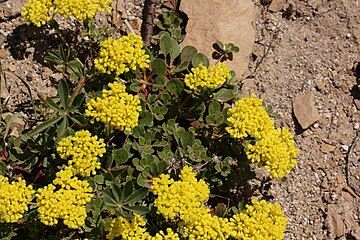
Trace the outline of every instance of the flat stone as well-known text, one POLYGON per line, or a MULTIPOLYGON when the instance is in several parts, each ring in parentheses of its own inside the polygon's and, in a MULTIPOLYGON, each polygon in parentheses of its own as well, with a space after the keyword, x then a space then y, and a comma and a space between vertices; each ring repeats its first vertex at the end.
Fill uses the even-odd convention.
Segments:
POLYGON ((8 53, 6 49, 0 49, 0 58, 5 58, 6 57, 8 53))
POLYGON ((315 107, 312 93, 310 91, 309 93, 303 94, 296 96, 294 100, 293 101, 293 108, 294 114, 302 129, 306 129, 310 127, 313 124, 320 119, 320 117, 315 107))
POLYGON ((268 9, 271 12, 278 12, 284 9, 285 9, 286 1, 287 0, 272 0, 270 5, 268 9))
POLYGON ((6 38, 5 37, 1 32, 0 35, 0 46, 1 48, 4 43, 6 38))
POLYGON ((334 151, 336 148, 337 147, 329 144, 323 143, 320 148, 320 151, 323 153, 328 153, 334 151))
POLYGON ((330 232, 336 236, 337 238, 341 237, 345 235, 345 225, 342 219, 341 215, 337 214, 333 208, 329 206, 328 211, 328 222, 330 230, 330 232))
POLYGON ((0 97, 4 99, 8 98, 9 94, 9 92, 5 86, 5 84, 3 80, 1 83, 0 93, 0 97))
POLYGON ((198 52, 204 53, 209 59, 211 64, 215 64, 216 61, 212 59, 212 53, 215 51, 212 46, 217 40, 225 44, 232 43, 239 47, 239 52, 234 54, 233 61, 226 61, 225 64, 234 70, 238 79, 244 74, 248 67, 249 59, 255 39, 255 31, 252 24, 255 20, 255 6, 252 0, 196 0, 182 0, 180 3, 180 10, 187 14, 189 19, 186 28, 186 36, 181 45, 183 47, 191 45, 197 48, 198 52))
POLYGON ((357 109, 360 110, 360 100, 359 99, 355 99, 354 102, 357 109))

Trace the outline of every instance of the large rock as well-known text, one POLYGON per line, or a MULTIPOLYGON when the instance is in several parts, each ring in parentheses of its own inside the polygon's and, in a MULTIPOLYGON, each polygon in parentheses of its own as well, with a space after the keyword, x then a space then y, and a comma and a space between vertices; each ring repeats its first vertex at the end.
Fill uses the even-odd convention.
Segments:
POLYGON ((303 130, 308 128, 314 123, 319 120, 320 117, 315 107, 312 93, 310 91, 309 93, 303 94, 296 96, 294 100, 293 101, 293 108, 294 114, 299 123, 303 130))
MULTIPOLYGON (((226 65, 230 67, 235 71, 238 78, 242 76, 247 69, 249 61, 249 55, 251 54, 253 45, 255 40, 255 31, 252 24, 254 20, 254 4, 252 0, 182 0, 180 6, 180 10, 186 13, 189 19, 186 28, 186 36, 182 46, 191 45, 195 46, 198 50, 206 55, 211 59, 211 56, 214 51, 212 44, 218 40, 225 44, 232 43, 239 47, 239 52, 234 55, 233 61, 226 61, 226 65)), ((216 63, 213 59, 212 63, 216 63)))

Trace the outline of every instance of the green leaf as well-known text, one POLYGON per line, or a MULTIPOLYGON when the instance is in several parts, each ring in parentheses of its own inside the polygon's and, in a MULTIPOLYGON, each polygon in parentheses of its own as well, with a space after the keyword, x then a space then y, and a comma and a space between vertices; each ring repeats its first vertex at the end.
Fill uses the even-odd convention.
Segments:
POLYGON ((57 130, 57 137, 62 137, 65 133, 65 132, 68 128, 68 120, 67 116, 64 116, 63 120, 60 125, 58 129, 57 130))
POLYGON ((67 68, 67 72, 70 74, 70 78, 75 81, 80 79, 80 78, 84 76, 85 72, 84 66, 78 59, 70 61, 67 68))
POLYGON ((165 60, 159 59, 158 58, 156 59, 151 63, 152 69, 152 73, 158 76, 163 75, 165 75, 167 67, 165 62, 163 61, 165 60))
POLYGON ((131 181, 128 181, 122 189, 120 197, 120 201, 123 202, 124 202, 126 198, 128 198, 132 193, 133 189, 133 185, 131 181))
POLYGON ((182 134, 181 134, 180 138, 180 142, 183 149, 185 149, 189 146, 193 145, 195 138, 194 134, 191 132, 187 131, 182 134))
POLYGON ((132 83, 131 83, 130 87, 129 87, 131 91, 136 92, 136 93, 140 91, 141 88, 140 87, 138 82, 136 81, 132 83))
POLYGON ((124 206, 123 208, 137 214, 141 215, 145 215, 149 211, 147 207, 143 206, 139 206, 140 205, 136 206, 124 206))
POLYGON ((68 85, 64 79, 60 80, 58 87, 58 95, 60 99, 61 103, 65 110, 69 109, 68 108, 68 101, 69 89, 68 85))
POLYGON ((118 203, 114 197, 113 194, 112 194, 107 191, 103 193, 103 196, 104 204, 108 206, 114 207, 118 207, 118 203))
POLYGON ((79 126, 84 126, 86 124, 86 120, 83 116, 79 115, 69 115, 69 117, 73 122, 79 126))
POLYGON ((174 38, 167 36, 163 36, 160 40, 160 48, 163 54, 167 57, 168 53, 173 61, 180 53, 180 47, 178 43, 174 38))
POLYGON ((139 119, 139 125, 147 126, 152 127, 153 125, 153 116, 151 112, 146 111, 142 111, 140 114, 139 119))
POLYGON ((197 49, 195 47, 191 46, 185 46, 182 50, 180 55, 181 63, 186 62, 191 62, 193 58, 193 56, 197 53, 197 49))
POLYGON ((124 203, 128 204, 129 203, 133 203, 143 200, 146 195, 147 195, 148 191, 148 189, 146 188, 141 188, 137 190, 124 200, 124 203))
POLYGON ((135 127, 132 132, 133 137, 138 138, 142 136, 144 136, 145 132, 145 129, 143 125, 139 125, 135 127))
POLYGON ((168 110, 166 106, 161 106, 158 104, 156 104, 154 108, 154 118, 155 116, 156 120, 159 120, 160 121, 164 119, 164 117, 168 110))
POLYGON ((181 62, 173 71, 176 73, 181 72, 188 69, 188 67, 190 63, 189 61, 183 61, 185 62, 181 62))
POLYGON ((177 79, 171 79, 167 82, 166 87, 167 91, 171 93, 176 95, 180 95, 184 88, 184 86, 183 82, 177 79))
POLYGON ((145 186, 147 182, 147 178, 146 180, 142 175, 143 174, 139 174, 137 178, 137 183, 138 185, 143 187, 144 186, 145 186))
POLYGON ((50 119, 41 124, 34 129, 28 132, 27 135, 31 137, 41 132, 54 125, 58 122, 64 117, 62 116, 57 116, 57 117, 50 119))
POLYGON ((2 161, 0 161, 0 174, 3 175, 6 173, 6 164, 2 161))
POLYGON ((194 67, 198 67, 200 63, 201 64, 204 66, 208 67, 209 65, 209 61, 207 57, 202 53, 196 53, 193 57, 191 62, 194 67))
POLYGON ((126 163, 129 158, 129 155, 127 150, 123 148, 119 148, 121 149, 117 149, 113 150, 112 155, 112 156, 114 159, 117 165, 121 165, 125 163, 126 163))
POLYGON ((219 90, 219 91, 215 93, 213 98, 220 101, 224 101, 225 102, 230 100, 234 98, 233 91, 229 89, 222 88, 222 89, 219 90))
POLYGON ((69 111, 72 111, 78 109, 81 105, 84 99, 85 95, 84 93, 80 93, 70 102, 70 106, 69 111))
POLYGON ((102 175, 95 175, 94 177, 94 181, 98 184, 104 184, 104 176, 102 175))
POLYGON ((46 100, 47 100, 47 103, 50 108, 56 111, 61 111, 61 107, 56 104, 49 96, 46 100))
POLYGON ((211 102, 208 109, 210 115, 215 115, 220 114, 221 110, 221 106, 219 102, 216 100, 215 100, 211 101, 211 102))
POLYGON ((119 195, 121 192, 121 190, 119 186, 115 184, 112 184, 111 188, 111 192, 114 197, 114 201, 115 199, 117 203, 118 202, 120 201, 120 195, 119 195))

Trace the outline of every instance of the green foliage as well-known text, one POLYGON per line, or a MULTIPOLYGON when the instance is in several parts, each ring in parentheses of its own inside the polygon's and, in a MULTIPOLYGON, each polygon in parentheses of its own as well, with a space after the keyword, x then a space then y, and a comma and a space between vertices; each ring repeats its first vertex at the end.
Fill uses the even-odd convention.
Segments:
MULTIPOLYGON (((106 234, 104 228, 116 215, 130 219, 136 214, 144 215, 148 214, 153 221, 147 222, 152 228, 165 229, 165 220, 155 214, 156 209, 153 205, 154 195, 149 191, 151 179, 165 173, 177 173, 185 165, 191 165, 199 173, 198 175, 210 184, 211 192, 215 195, 228 200, 227 204, 214 202, 211 206, 217 216, 223 216, 243 210, 244 203, 253 192, 246 182, 254 176, 245 154, 246 141, 239 142, 229 137, 225 130, 227 123, 227 109, 242 96, 235 77, 217 89, 204 89, 200 93, 191 91, 184 85, 184 76, 200 64, 209 66, 209 58, 192 46, 180 47, 179 43, 183 38, 182 19, 172 10, 163 10, 162 19, 157 25, 161 31, 158 35, 158 44, 152 47, 150 67, 143 72, 137 70, 120 76, 128 92, 140 97, 142 110, 138 120, 138 125, 130 132, 122 132, 113 127, 91 122, 85 115, 86 102, 101 95, 101 90, 106 87, 107 83, 117 81, 113 75, 104 75, 97 73, 92 62, 92 56, 97 54, 100 43, 116 30, 106 27, 99 27, 89 20, 84 21, 78 45, 68 43, 48 52, 45 60, 64 75, 57 85, 57 96, 47 96, 43 104, 48 115, 38 116, 18 138, 8 136, 14 115, 0 122, 4 128, 2 132, 0 174, 10 176, 22 175, 36 188, 44 187, 52 181, 65 162, 56 153, 57 142, 81 129, 86 129, 105 141, 107 152, 101 159, 101 167, 94 177, 84 177, 94 190, 94 198, 86 206, 87 216, 85 225, 75 230, 68 229, 61 223, 56 227, 49 227, 40 223, 36 215, 35 200, 29 212, 24 215, 24 222, 17 224, 0 223, 0 239, 22 239, 23 235, 30 239, 72 239, 76 238, 103 239, 106 234), (231 191, 236 191, 236 197, 232 196, 231 191)), ((216 59, 222 61, 231 60, 238 48, 232 44, 224 44, 218 42, 214 44, 216 59)), ((59 29, 54 19, 53 27, 59 29)), ((267 108, 272 114, 272 108, 267 108)))
POLYGON ((213 59, 214 59, 218 60, 222 62, 228 60, 232 61, 234 56, 233 57, 234 53, 235 53, 239 52, 239 48, 232 43, 226 44, 221 43, 223 42, 218 41, 212 45, 215 50, 212 54, 213 59))

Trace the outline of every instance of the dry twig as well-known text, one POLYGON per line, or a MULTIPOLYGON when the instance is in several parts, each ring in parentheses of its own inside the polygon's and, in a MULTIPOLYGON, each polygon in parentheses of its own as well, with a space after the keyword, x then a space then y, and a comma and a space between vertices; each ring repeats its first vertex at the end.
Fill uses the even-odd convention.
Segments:
POLYGON ((360 198, 360 188, 351 184, 351 172, 350 170, 351 156, 356 145, 359 139, 360 135, 360 131, 357 131, 357 133, 351 144, 351 145, 346 158, 346 178, 348 186, 356 193, 359 198, 360 198))
POLYGON ((142 37, 144 41, 145 46, 149 46, 151 42, 151 38, 153 34, 154 24, 155 15, 156 11, 155 12, 156 7, 160 2, 160 0, 145 0, 144 7, 144 20, 142 28, 142 37))

